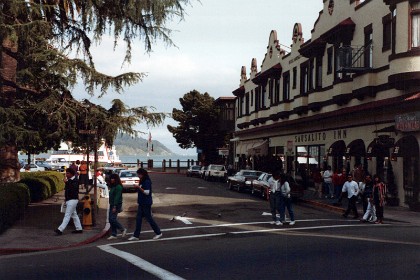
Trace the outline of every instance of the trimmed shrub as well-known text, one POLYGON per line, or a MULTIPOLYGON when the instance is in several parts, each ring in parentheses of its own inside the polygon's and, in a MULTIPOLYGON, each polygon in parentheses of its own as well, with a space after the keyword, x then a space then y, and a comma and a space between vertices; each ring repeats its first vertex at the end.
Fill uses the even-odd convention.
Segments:
POLYGON ((4 231, 9 227, 14 224, 14 222, 23 216, 28 205, 30 200, 29 191, 28 187, 26 185, 19 183, 8 183, 6 184, 1 184, 0 187, 0 234, 4 231))

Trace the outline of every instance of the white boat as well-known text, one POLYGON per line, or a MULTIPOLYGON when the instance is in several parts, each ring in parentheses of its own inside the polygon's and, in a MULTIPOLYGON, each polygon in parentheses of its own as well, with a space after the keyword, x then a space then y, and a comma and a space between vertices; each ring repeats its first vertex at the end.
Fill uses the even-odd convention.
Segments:
MULTIPOLYGON (((83 161, 81 160, 87 161, 87 154, 78 153, 74 152, 72 148, 70 143, 66 143, 62 142, 58 151, 53 151, 49 158, 45 161, 53 163, 53 162, 70 163, 78 161, 76 160, 83 161)), ((98 163, 107 163, 120 164, 121 162, 114 146, 108 147, 103 144, 99 148, 97 152, 98 158, 98 163)), ((89 161, 94 163, 94 154, 92 151, 89 156, 89 161)))

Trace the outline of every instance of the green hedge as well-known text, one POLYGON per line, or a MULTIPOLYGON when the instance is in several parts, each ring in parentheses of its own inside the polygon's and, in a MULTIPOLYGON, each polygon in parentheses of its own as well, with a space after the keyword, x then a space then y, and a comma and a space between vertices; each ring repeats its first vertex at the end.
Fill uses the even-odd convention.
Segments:
POLYGON ((0 184, 0 234, 9 227, 14 224, 14 222, 23 216, 28 205, 30 201, 30 193, 28 188, 25 184, 19 183, 9 183, 5 184, 0 184))
POLYGON ((13 224, 13 223, 24 215, 26 209, 30 202, 36 202, 44 200, 63 190, 65 185, 63 181, 64 175, 61 173, 54 171, 48 171, 44 172, 21 172, 21 180, 17 183, 0 184, 0 233, 1 233, 13 224))
POLYGON ((46 199, 52 196, 56 193, 64 189, 63 174, 55 171, 50 171, 46 172, 31 172, 21 173, 21 182, 28 186, 30 192, 31 202, 38 202, 46 199))

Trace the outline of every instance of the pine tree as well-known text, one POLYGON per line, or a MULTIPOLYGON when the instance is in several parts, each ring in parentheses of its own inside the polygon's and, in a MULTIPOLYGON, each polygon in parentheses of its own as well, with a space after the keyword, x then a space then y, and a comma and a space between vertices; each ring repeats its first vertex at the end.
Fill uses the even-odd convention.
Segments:
POLYGON ((99 96, 104 95, 111 88, 118 93, 122 93, 124 88, 140 81, 144 78, 144 73, 124 73, 114 76, 105 75, 96 70, 90 49, 93 43, 100 42, 103 36, 112 33, 116 44, 122 40, 126 45, 125 62, 130 63, 132 44, 137 39, 143 43, 147 52, 152 51, 152 46, 158 39, 169 45, 174 45, 170 38, 171 31, 164 26, 170 20, 177 18, 183 19, 185 5, 190 4, 191 0, 128 0, 124 1, 102 0, 1 0, 0 5, 0 120, 0 182, 11 182, 19 180, 18 149, 24 148, 33 152, 57 147, 62 139, 82 143, 84 139, 77 134, 79 128, 98 128, 101 136, 111 143, 119 131, 134 133, 133 126, 138 120, 157 124, 163 120, 163 114, 149 112, 147 107, 128 109, 120 100, 115 100, 109 110, 86 101, 76 101, 71 94, 71 90, 80 80, 85 84, 87 95, 94 95, 96 89, 100 91, 99 96))

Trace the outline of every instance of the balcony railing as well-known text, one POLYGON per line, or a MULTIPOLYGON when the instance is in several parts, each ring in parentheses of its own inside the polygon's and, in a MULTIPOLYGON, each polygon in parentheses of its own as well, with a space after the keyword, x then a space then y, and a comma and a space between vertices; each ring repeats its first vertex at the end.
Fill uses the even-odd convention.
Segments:
POLYGON ((365 46, 343 46, 338 49, 338 58, 339 60, 337 66, 337 72, 344 73, 356 73, 365 71, 371 69, 371 60, 373 47, 372 43, 365 46))

